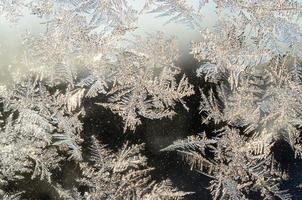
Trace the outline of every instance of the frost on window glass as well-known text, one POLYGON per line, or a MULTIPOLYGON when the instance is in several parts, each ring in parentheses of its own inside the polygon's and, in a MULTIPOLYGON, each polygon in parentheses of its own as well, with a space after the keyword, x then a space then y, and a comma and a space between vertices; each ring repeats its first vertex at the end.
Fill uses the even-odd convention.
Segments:
MULTIPOLYGON (((177 188, 173 181, 166 177, 152 176, 157 173, 148 157, 148 144, 144 149, 145 133, 141 133, 148 122, 169 123, 178 115, 188 116, 189 126, 195 122, 199 128, 187 130, 186 137, 171 141, 167 147, 158 150, 157 154, 165 156, 174 151, 182 156, 185 167, 209 178, 209 192, 213 199, 291 199, 293 194, 282 185, 291 173, 282 167, 278 145, 284 144, 292 151, 286 156, 300 159, 302 154, 301 138, 302 106, 301 68, 302 36, 301 26, 302 2, 291 0, 148 0, 142 1, 109 0, 0 0, 0 18, 13 27, 19 27, 28 16, 38 21, 40 31, 17 29, 22 42, 19 55, 13 56, 13 65, 2 71, 1 77, 9 79, 11 83, 0 82, 0 199, 32 199, 35 192, 23 183, 43 184, 56 199, 191 199, 194 192, 183 187, 177 188), (190 56, 200 65, 191 73, 182 67, 179 61, 183 51, 179 48, 181 39, 160 30, 142 34, 139 25, 145 14, 162 20, 164 24, 180 24, 198 35, 190 44, 190 56), (122 125, 116 122, 118 138, 113 148, 108 141, 113 138, 104 138, 107 131, 103 125, 109 121, 101 123, 106 112, 112 114, 122 125), (58 178, 67 168, 75 174, 68 184, 58 178), (207 7, 212 8, 213 22, 204 21, 207 7), (90 119, 91 111, 98 112, 99 121, 90 119), (22 70, 13 70, 15 64, 21 65, 22 70), (96 130, 90 130, 94 125, 96 130)), ((1 52, 8 51, 5 46, 1 46, 1 52)))

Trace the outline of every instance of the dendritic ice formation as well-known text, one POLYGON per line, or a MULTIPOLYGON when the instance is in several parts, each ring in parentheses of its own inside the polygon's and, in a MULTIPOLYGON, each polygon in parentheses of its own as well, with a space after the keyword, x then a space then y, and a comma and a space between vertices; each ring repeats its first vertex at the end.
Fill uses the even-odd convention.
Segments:
POLYGON ((188 193, 177 190, 169 180, 153 181, 151 175, 152 168, 147 166, 147 158, 141 153, 143 149, 142 144, 125 145, 117 152, 112 151, 100 142, 97 136, 87 137, 83 127, 85 112, 83 101, 88 99, 117 113, 124 122, 124 131, 133 130, 141 123, 141 118, 159 119, 165 117, 171 117, 176 114, 173 109, 177 101, 185 105, 183 98, 191 95, 195 92, 184 74, 179 81, 177 77, 182 72, 175 64, 179 55, 175 39, 166 37, 161 33, 151 34, 146 38, 135 36, 126 37, 126 34, 133 32, 139 13, 145 9, 135 10, 125 1, 73 1, 45 1, 0 1, 1 14, 17 26, 23 13, 31 13, 42 20, 43 31, 39 34, 22 33, 24 48, 24 54, 21 62, 29 73, 12 73, 13 83, 1 86, 0 94, 1 102, 1 159, 0 163, 1 197, 5 199, 34 199, 33 192, 22 186, 22 182, 30 180, 46 184, 55 199, 181 199, 188 193), (72 186, 65 187, 57 176, 64 167, 71 164, 76 165, 79 171, 73 181, 72 186))
POLYGON ((281 151, 273 147, 282 141, 288 144, 293 153, 289 151, 286 156, 291 157, 301 158, 301 54, 301 38, 302 34, 299 20, 302 12, 302 5, 297 1, 250 1, 215 1, 218 19, 214 27, 208 27, 202 31, 200 40, 192 44, 192 55, 202 63, 196 74, 203 77, 207 81, 215 83, 215 87, 207 91, 202 91, 200 109, 204 124, 214 124, 215 130, 211 132, 206 132, 199 136, 176 142, 164 150, 177 150, 193 168, 204 173, 211 178, 210 188, 213 199, 292 199, 291 194, 286 190, 281 189, 281 183, 288 179, 287 172, 281 169, 281 164, 275 159, 281 151))
POLYGON ((15 26, 24 15, 32 15, 41 21, 42 30, 40 34, 22 33, 24 49, 22 59, 18 61, 26 69, 26 73, 16 73, 11 74, 12 84, 0 85, 0 199, 32 199, 33 191, 21 185, 29 181, 43 183, 56 199, 190 199, 190 192, 178 191, 169 180, 153 180, 150 172, 152 168, 147 165, 147 159, 143 154, 143 145, 128 141, 115 152, 101 142, 99 135, 88 133, 83 128, 86 115, 85 100, 118 114, 124 125, 124 132, 133 131, 143 123, 144 119, 155 119, 172 118, 176 113, 175 108, 178 104, 188 108, 184 99, 195 94, 193 86, 177 64, 179 53, 177 39, 160 32, 143 35, 136 34, 138 18, 145 13, 154 13, 159 17, 164 17, 168 23, 181 23, 193 30, 200 30, 201 35, 198 41, 191 42, 191 54, 201 63, 195 75, 216 86, 206 91, 201 84, 200 114, 203 120, 199 123, 211 126, 211 130, 176 141, 161 151, 175 151, 181 154, 191 168, 211 178, 209 189, 214 199, 292 199, 291 194, 280 186, 287 177, 287 170, 282 170, 276 158, 279 152, 274 146, 281 141, 287 143, 297 160, 302 156, 301 137, 302 108, 301 65, 302 35, 300 17, 302 13, 302 3, 292 0, 211 0, 145 0, 140 8, 125 0, 0 0, 0 14, 15 26), (217 18, 213 27, 203 27, 203 8, 211 4, 217 18), (58 176, 69 165, 76 166, 78 173, 67 187, 58 176))
POLYGON ((80 108, 77 100, 82 96, 82 89, 72 92, 52 88, 45 82, 36 78, 27 77, 7 90, 1 88, 1 172, 0 176, 1 184, 1 198, 8 199, 30 199, 35 197, 28 196, 29 192, 18 187, 21 182, 27 179, 40 182, 47 182, 48 187, 53 191, 53 199, 137 199, 181 199, 187 193, 176 190, 168 180, 156 182, 151 179, 150 172, 152 168, 148 167, 146 157, 141 154, 142 145, 125 145, 116 153, 109 150, 93 136, 89 139, 90 147, 86 147, 89 151, 88 155, 84 157, 83 146, 84 138, 83 125, 81 120, 85 114, 84 110, 80 108), (73 163, 79 167, 80 171, 72 188, 65 188, 61 186, 60 181, 54 174, 68 163, 73 163))

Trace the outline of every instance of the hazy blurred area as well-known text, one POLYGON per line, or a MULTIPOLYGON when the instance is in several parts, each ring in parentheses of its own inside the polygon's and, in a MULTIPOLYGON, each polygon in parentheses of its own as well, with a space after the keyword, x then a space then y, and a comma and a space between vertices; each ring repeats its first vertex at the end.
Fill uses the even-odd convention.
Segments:
MULTIPOLYGON (((22 34, 29 32, 34 35, 40 32, 44 31, 43 27, 40 23, 44 22, 40 19, 27 13, 15 24, 10 23, 5 19, 0 17, 0 83, 7 82, 10 78, 8 75, 10 70, 17 70, 21 72, 24 71, 24 66, 21 62, 23 49, 22 42, 22 34)), ((179 42, 181 52, 185 52, 185 54, 188 54, 190 45, 190 42, 198 38, 199 31, 200 30, 196 28, 194 29, 183 24, 171 23, 165 24, 169 18, 167 17, 155 17, 159 14, 147 13, 139 17, 138 22, 138 27, 134 34, 140 34, 153 33, 159 31, 163 32, 169 36, 176 36, 179 42)), ((213 23, 213 16, 214 4, 209 4, 201 10, 203 17, 201 24, 205 24, 203 25, 208 27, 209 23, 213 23)), ((136 7, 141 7, 144 1, 134 1, 133 6, 136 7)), ((192 4, 197 1, 190 0, 192 4)))
POLYGON ((26 15, 22 18, 16 23, 12 23, 8 21, 4 18, 0 16, 0 83, 6 82, 11 79, 9 71, 21 71, 19 72, 25 71, 21 62, 23 54, 22 35, 29 31, 33 35, 37 34, 43 30, 41 23, 42 21, 36 17, 31 15, 26 15))

